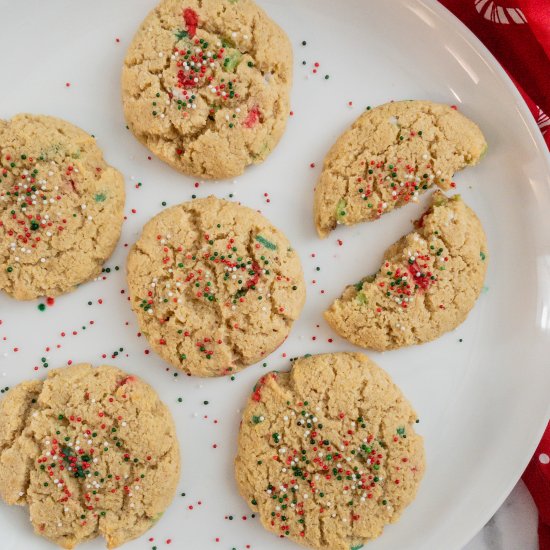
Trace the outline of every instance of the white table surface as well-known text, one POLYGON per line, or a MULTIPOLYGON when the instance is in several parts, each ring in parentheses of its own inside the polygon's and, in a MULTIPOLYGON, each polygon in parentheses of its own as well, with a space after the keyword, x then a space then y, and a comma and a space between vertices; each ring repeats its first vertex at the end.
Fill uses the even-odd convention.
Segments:
POLYGON ((520 480, 514 489, 502 506, 488 523, 463 550, 538 550, 537 523, 538 523, 537 510, 532 498, 524 483, 520 480))

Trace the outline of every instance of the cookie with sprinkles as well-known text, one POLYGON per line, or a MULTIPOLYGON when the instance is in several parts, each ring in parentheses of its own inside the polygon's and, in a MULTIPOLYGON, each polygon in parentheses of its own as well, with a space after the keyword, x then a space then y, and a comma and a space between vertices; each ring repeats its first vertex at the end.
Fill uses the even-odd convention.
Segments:
POLYGON ((106 163, 94 138, 68 122, 48 116, 22 114, 0 123, 0 288, 18 300, 26 300, 44 296, 55 296, 72 290, 78 285, 100 274, 104 261, 110 256, 118 240, 123 222, 125 195, 123 176, 106 163))
POLYGON ((358 353, 333 353, 296 359, 290 372, 266 374, 256 385, 244 411, 239 435, 238 452, 235 463, 236 480, 241 494, 252 509, 258 513, 264 528, 282 537, 287 537, 305 546, 320 550, 354 550, 381 535, 385 525, 396 522, 404 509, 412 502, 424 472, 424 451, 422 438, 412 428, 417 419, 414 410, 388 375, 365 355, 358 353))
POLYGON ((161 159, 183 173, 199 177, 220 179, 240 175, 248 165, 264 162, 283 134, 290 111, 289 98, 292 79, 292 49, 286 34, 251 0, 163 0, 148 15, 137 32, 127 52, 122 75, 122 91, 125 115, 129 127, 138 139, 161 159))
POLYGON ((211 197, 192 201, 164 210, 146 224, 140 237, 129 254, 127 270, 131 304, 138 318, 140 328, 155 351, 171 364, 189 374, 201 376, 219 376, 234 373, 258 361, 276 349, 286 338, 294 321, 298 318, 305 301, 305 285, 300 259, 283 233, 256 211, 232 202, 211 197))
POLYGON ((448 198, 439 190, 432 195, 432 205, 415 224, 415 230, 402 238, 386 251, 379 271, 346 288, 341 298, 336 300, 325 313, 326 320, 338 334, 359 346, 381 351, 428 342, 455 328, 465 320, 481 292, 488 262, 486 236, 478 218, 458 195, 448 198))
POLYGON ((0 497, 9 504, 28 505, 32 524, 36 533, 49 539, 63 548, 69 549, 84 541, 103 535, 109 548, 114 548, 142 534, 155 524, 172 500, 179 479, 180 459, 174 424, 169 411, 151 387, 136 377, 109 366, 93 367, 87 363, 50 371, 46 379, 23 382, 10 390, 0 404, 0 497))
POLYGON ((445 191, 455 186, 452 180, 454 174, 467 166, 476 164, 483 156, 487 149, 485 138, 476 124, 457 111, 456 107, 425 101, 416 101, 390 102, 373 109, 368 108, 336 142, 325 159, 323 170, 315 190, 314 203, 314 219, 319 236, 324 238, 339 224, 349 225, 375 220, 394 209, 417 200, 419 195, 434 185, 445 191))

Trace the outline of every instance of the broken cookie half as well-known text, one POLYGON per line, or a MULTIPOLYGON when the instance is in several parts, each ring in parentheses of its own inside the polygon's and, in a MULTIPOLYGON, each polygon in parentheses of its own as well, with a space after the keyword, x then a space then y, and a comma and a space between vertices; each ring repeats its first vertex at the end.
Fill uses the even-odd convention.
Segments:
POLYGON ((483 156, 487 149, 485 138, 476 124, 458 112, 455 107, 428 101, 411 100, 388 103, 366 111, 355 122, 336 142, 325 159, 323 171, 315 191, 314 206, 314 216, 318 235, 323 238, 339 224, 351 225, 377 219, 383 214, 417 199, 419 195, 435 184, 444 191, 454 186, 452 180, 454 174, 468 165, 475 165, 483 156))
POLYGON ((337 299, 325 313, 326 320, 337 333, 351 342, 361 347, 382 351, 428 342, 455 328, 463 322, 474 305, 481 291, 487 267, 487 243, 483 227, 475 214, 458 195, 449 198, 437 190, 432 197, 432 205, 415 224, 415 230, 400 239, 385 252, 383 262, 378 272, 346 288, 341 298, 337 299))

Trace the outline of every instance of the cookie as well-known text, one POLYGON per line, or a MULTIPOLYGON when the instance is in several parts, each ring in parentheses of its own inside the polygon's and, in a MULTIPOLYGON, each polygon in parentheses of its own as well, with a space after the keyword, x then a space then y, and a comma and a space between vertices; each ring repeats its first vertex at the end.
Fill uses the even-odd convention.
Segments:
POLYGON ((400 101, 385 104, 365 112, 355 122, 337 141, 325 159, 322 174, 315 190, 314 205, 314 218, 319 237, 325 237, 339 224, 352 225, 361 222, 376 220, 382 215, 417 199, 419 195, 434 185, 444 190, 454 187, 453 174, 467 166, 476 164, 488 149, 484 136, 476 125, 452 107, 427 101, 400 101))
POLYGON ((432 205, 415 224, 415 230, 402 238, 385 252, 382 265, 378 273, 346 288, 341 298, 336 300, 325 313, 326 320, 337 333, 358 346, 383 351, 431 341, 461 324, 473 307, 482 289, 487 266, 487 243, 483 227, 475 214, 461 199, 459 195, 448 198, 437 190, 432 197, 432 205))
POLYGON ((354 550, 379 536, 385 525, 397 521, 404 508, 413 501, 424 471, 423 439, 415 433, 413 426, 417 417, 410 404, 387 374, 365 355, 358 353, 333 353, 302 358, 295 361, 291 372, 266 374, 256 385, 243 414, 235 465, 236 479, 241 494, 256 513, 267 530, 308 547, 321 550, 354 550))
POLYGON ((163 211, 147 223, 141 236, 130 252, 127 266, 131 305, 137 316, 141 330, 155 351, 171 364, 189 374, 201 376, 217 376, 234 373, 268 355, 285 340, 305 301, 305 286, 300 259, 285 236, 258 212, 231 202, 210 197, 181 204, 163 211))
POLYGON ((145 19, 131 43, 125 59, 122 78, 122 90, 125 116, 129 127, 136 137, 158 157, 183 173, 204 178, 230 178, 242 174, 246 166, 263 162, 276 145, 283 134, 290 109, 289 100, 292 78, 292 49, 286 34, 251 0, 163 0, 145 19))
POLYGON ((55 296, 72 290, 78 285, 100 274, 104 262, 111 254, 119 238, 123 220, 125 195, 123 175, 106 163, 94 139, 83 131, 69 123, 53 117, 22 114, 0 123, 0 288, 18 300, 28 300, 43 296, 55 296))
POLYGON ((32 524, 36 532, 62 547, 69 549, 84 541, 103 535, 109 548, 114 548, 144 533, 158 520, 172 500, 179 477, 179 448, 170 412, 151 387, 136 377, 109 366, 93 367, 87 363, 50 371, 46 379, 23 382, 10 390, 0 404, 0 495, 7 504, 28 505, 32 524))

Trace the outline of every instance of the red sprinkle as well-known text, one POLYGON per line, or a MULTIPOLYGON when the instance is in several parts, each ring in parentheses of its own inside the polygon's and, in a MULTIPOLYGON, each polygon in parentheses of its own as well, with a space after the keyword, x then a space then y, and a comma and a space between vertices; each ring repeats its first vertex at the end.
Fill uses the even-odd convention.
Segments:
POLYGON ((243 126, 247 128, 251 128, 256 125, 259 120, 260 116, 260 112, 258 106, 253 106, 248 113, 247 117, 243 123, 243 126))
POLYGON ((189 37, 193 38, 195 36, 198 25, 199 20, 198 15, 194 10, 190 8, 186 8, 183 13, 184 18, 186 27, 189 35, 189 37))

